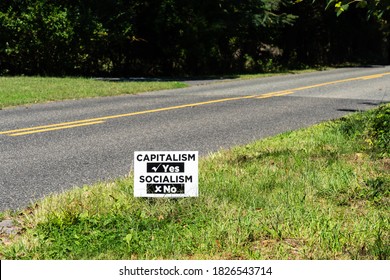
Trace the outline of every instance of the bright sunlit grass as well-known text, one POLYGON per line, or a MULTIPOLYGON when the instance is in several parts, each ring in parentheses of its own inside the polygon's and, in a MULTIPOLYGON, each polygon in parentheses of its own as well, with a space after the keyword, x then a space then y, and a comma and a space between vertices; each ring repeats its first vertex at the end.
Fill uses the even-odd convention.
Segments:
POLYGON ((185 87, 184 83, 172 81, 165 82, 155 81, 108 81, 84 78, 60 78, 38 77, 0 77, 0 109, 5 107, 52 101, 56 101, 70 99, 78 99, 92 97, 112 96, 124 94, 133 94, 142 92, 185 87))

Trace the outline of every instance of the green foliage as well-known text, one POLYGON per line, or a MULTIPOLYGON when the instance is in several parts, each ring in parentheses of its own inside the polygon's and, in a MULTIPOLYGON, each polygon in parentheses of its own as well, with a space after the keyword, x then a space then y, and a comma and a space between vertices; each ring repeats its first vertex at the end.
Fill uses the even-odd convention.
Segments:
POLYGON ((0 15, 1 21, 2 41, 6 44, 2 46, 3 56, 2 62, 7 65, 12 63, 15 68, 23 67, 27 71, 35 72, 42 68, 47 68, 48 71, 56 72, 56 67, 60 61, 61 57, 66 56, 66 48, 73 36, 73 32, 67 9, 61 9, 55 6, 49 8, 45 0, 33 4, 28 1, 22 1, 27 2, 25 7, 17 5, 16 1, 9 1, 15 3, 15 5, 10 5, 6 13, 2 12, 0 15))
POLYGON ((370 143, 373 147, 375 149, 384 156, 390 156, 390 106, 383 105, 373 112, 368 119, 367 130, 367 139, 366 141, 370 143))
POLYGON ((39 0, 9 0, 0 2, 0 74, 55 75, 110 75, 114 76, 141 75, 210 74, 246 72, 265 72, 288 67, 303 67, 355 61, 362 62, 384 60, 388 46, 378 47, 389 33, 384 28, 388 19, 388 1, 351 1, 359 6, 366 5, 370 15, 375 15, 364 25, 361 20, 365 15, 352 9, 344 19, 337 18, 333 12, 324 12, 327 3, 340 13, 352 5, 344 1, 313 1, 261 0, 229 1, 225 0, 152 0, 148 1, 134 0, 69 1, 39 0))
POLYGON ((117 0, 114 9, 108 1, 100 1, 96 6, 93 2, 85 1, 19 0, 12 1, 1 1, 0 6, 0 52, 1 66, 0 73, 21 74, 61 75, 68 74, 97 74, 111 71, 113 67, 109 66, 118 59, 114 53, 118 46, 122 47, 124 41, 130 41, 133 37, 131 24, 123 19, 130 15, 133 8, 127 8, 124 12, 120 11, 126 3, 117 0))
POLYGON ((341 0, 343 1, 335 0, 327 0, 327 8, 333 5, 338 16, 344 12, 348 10, 350 6, 354 5, 358 8, 362 8, 367 10, 368 17, 374 16, 381 19, 384 15, 390 11, 390 1, 388 0, 341 0))
POLYGON ((363 114, 359 114, 353 118, 342 118, 339 127, 340 131, 347 136, 362 140, 366 150, 372 152, 376 155, 382 157, 388 157, 390 154, 390 105, 381 105, 376 109, 363 114))
POLYGON ((286 28, 286 30, 283 34, 283 40, 279 46, 283 49, 287 64, 292 64, 304 68, 308 66, 335 65, 353 62, 359 64, 386 64, 388 60, 388 55, 389 47, 386 41, 388 34, 383 33, 381 21, 373 16, 368 20, 364 9, 351 8, 341 16, 337 17, 335 11, 331 8, 326 9, 327 1, 308 1, 302 1, 292 6, 290 12, 301 16, 296 21, 293 27, 286 28))

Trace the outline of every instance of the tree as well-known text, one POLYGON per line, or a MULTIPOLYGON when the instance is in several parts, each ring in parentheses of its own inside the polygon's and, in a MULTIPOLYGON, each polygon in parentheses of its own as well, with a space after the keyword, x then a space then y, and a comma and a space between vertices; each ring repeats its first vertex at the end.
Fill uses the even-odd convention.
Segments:
POLYGON ((389 0, 381 1, 372 0, 362 1, 306 0, 115 0, 8 0, 0 2, 0 74, 59 75, 113 75, 118 76, 141 75, 169 75, 206 74, 271 71, 286 66, 320 65, 367 58, 367 53, 377 53, 376 45, 381 45, 383 54, 388 50, 389 24, 389 0), (374 42, 368 46, 364 45, 365 37, 374 42), (369 20, 364 24, 364 10, 369 20), (337 12, 330 11, 332 6, 337 12), (377 38, 384 38, 380 43, 377 38), (349 8, 348 14, 343 12, 349 8))
POLYGON ((367 19, 374 17, 380 24, 380 29, 382 33, 382 56, 385 63, 389 63, 389 58, 390 48, 389 44, 390 32, 390 0, 341 0, 327 0, 327 8, 333 5, 338 16, 344 12, 348 10, 351 5, 360 8, 366 9, 367 13, 367 19))
POLYGON ((337 0, 327 0, 327 8, 331 6, 334 6, 335 10, 339 16, 341 14, 345 11, 352 5, 353 5, 358 8, 366 8, 368 17, 374 16, 378 18, 382 18, 384 15, 390 11, 390 0, 341 0, 343 1, 337 0))

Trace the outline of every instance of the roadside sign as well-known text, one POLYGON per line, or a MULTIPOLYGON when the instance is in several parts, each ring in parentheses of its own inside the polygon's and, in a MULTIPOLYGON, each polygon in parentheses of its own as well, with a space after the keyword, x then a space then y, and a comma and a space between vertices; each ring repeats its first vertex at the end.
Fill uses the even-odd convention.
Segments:
POLYGON ((134 197, 167 197, 171 198, 184 197, 198 197, 198 151, 136 151, 134 154, 134 197))

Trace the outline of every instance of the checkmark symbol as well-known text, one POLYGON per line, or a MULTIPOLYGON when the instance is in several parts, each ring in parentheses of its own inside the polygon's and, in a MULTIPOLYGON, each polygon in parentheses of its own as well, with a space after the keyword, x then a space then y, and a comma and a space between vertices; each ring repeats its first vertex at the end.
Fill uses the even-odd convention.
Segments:
POLYGON ((160 163, 157 167, 153 167, 151 168, 154 172, 158 172, 157 171, 161 165, 160 163))

